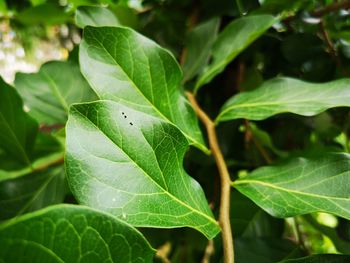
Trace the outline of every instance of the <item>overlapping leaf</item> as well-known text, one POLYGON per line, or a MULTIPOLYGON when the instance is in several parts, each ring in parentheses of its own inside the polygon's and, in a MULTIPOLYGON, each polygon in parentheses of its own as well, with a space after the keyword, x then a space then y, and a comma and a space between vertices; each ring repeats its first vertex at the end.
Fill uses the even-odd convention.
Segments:
POLYGON ((195 114, 189 103, 183 95, 180 88, 182 77, 182 72, 174 57, 167 51, 163 49, 152 41, 130 29, 119 27, 106 27, 94 28, 89 26, 85 28, 83 40, 80 46, 80 62, 82 72, 90 84, 101 99, 126 103, 132 108, 163 119, 176 125, 186 136, 193 144, 202 149, 206 150, 195 114))
POLYGON ((80 28, 84 28, 86 26, 93 26, 97 27, 106 26, 116 26, 120 25, 120 23, 118 19, 114 13, 110 10, 107 8, 95 6, 81 6, 83 7, 79 7, 76 11, 75 19, 76 23, 80 28))
POLYGON ((63 167, 56 167, 39 172, 35 172, 22 176, 13 179, 0 181, 0 220, 10 218, 21 214, 39 209, 52 204, 61 203, 66 195, 65 179, 63 167))
POLYGON ((29 214, 25 215, 16 219, 0 225, 0 262, 48 262, 46 263, 57 262, 109 262, 113 263, 134 262, 152 262, 154 251, 140 233, 129 225, 109 215, 84 207, 69 205, 60 205, 51 207, 29 214))
POLYGON ((214 219, 208 206, 203 192, 198 183, 186 174, 182 164, 184 155, 188 147, 188 141, 175 126, 159 118, 148 115, 113 101, 100 101, 92 103, 77 105, 72 107, 67 125, 67 142, 66 169, 71 189, 77 199, 81 203, 113 214, 135 226, 168 228, 173 227, 191 227, 197 229, 209 238, 213 238, 219 231, 218 224, 214 219))
POLYGON ((189 35, 186 45, 186 53, 185 61, 183 65, 184 77, 184 82, 192 78, 202 71, 208 62, 211 54, 212 45, 216 39, 219 27, 220 21, 219 17, 215 17, 195 27, 189 35))
POLYGON ((333 107, 350 106, 350 79, 343 79, 321 84, 310 83, 295 79, 287 78, 276 78, 266 82, 254 91, 246 92, 237 95, 228 100, 222 108, 220 113, 216 120, 218 122, 231 120, 240 118, 244 118, 254 120, 260 120, 265 119, 276 114, 288 112, 306 116, 312 116, 333 107))
POLYGON ((14 89, 8 85, 0 78, 0 148, 1 148, 15 159, 26 164, 30 164, 30 156, 36 136, 38 128, 37 123, 24 112, 22 100, 14 89))
POLYGON ((335 153, 333 154, 327 154, 321 158, 308 159, 304 158, 299 158, 282 165, 276 166, 265 167, 258 169, 247 176, 241 179, 236 180, 233 184, 239 191, 248 197, 269 213, 277 217, 287 217, 316 212, 324 212, 334 214, 344 218, 350 219, 350 192, 349 188, 350 180, 350 154, 345 154, 335 153))
POLYGON ((212 63, 208 65, 198 79, 195 88, 196 92, 200 87, 209 82, 218 74, 222 72, 227 65, 240 53, 254 41, 259 37, 277 21, 272 15, 256 15, 254 16, 248 16, 236 19, 227 26, 218 36, 217 40, 214 42, 212 52, 212 63))
POLYGON ((64 124, 67 119, 68 109, 71 103, 88 101, 97 97, 96 96, 80 72, 79 66, 72 62, 53 61, 43 65, 38 73, 29 74, 19 73, 16 75, 15 84, 16 88, 24 100, 25 104, 29 107, 31 116, 32 116, 41 123, 48 124, 64 124))

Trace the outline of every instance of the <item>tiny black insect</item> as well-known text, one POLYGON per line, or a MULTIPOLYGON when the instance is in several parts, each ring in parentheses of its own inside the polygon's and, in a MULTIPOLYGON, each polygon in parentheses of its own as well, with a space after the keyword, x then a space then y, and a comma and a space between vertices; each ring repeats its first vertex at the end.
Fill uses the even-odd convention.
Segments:
POLYGON ((124 117, 125 118, 127 118, 126 114, 124 117))
POLYGON ((122 112, 122 116, 123 115, 126 113, 122 112))
POLYGON ((132 127, 133 123, 132 122, 129 123, 132 127))

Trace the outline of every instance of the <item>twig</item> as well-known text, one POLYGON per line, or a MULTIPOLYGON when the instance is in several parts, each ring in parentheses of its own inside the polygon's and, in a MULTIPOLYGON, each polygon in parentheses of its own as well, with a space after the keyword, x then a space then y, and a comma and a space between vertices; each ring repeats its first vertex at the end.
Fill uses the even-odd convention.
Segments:
POLYGON ((348 0, 340 2, 336 2, 323 8, 318 9, 312 12, 311 15, 315 17, 321 17, 329 13, 342 9, 349 9, 350 7, 350 1, 348 0))
MULTIPOLYGON (((193 29, 196 24, 198 19, 199 11, 197 7, 195 6, 191 15, 189 19, 188 26, 188 32, 189 32, 193 29)), ((182 49, 179 60, 180 64, 180 65, 184 65, 185 62, 187 57, 187 52, 188 52, 186 47, 182 49)), ((196 4, 195 2, 194 4, 196 4)))
POLYGON ((248 134, 248 138, 253 140, 254 143, 256 147, 268 165, 272 163, 272 159, 268 153, 265 149, 257 139, 254 135, 251 129, 250 122, 247 120, 245 120, 245 123, 246 131, 248 134))
POLYGON ((342 72, 345 76, 350 77, 350 73, 344 68, 340 59, 337 51, 333 44, 333 43, 326 29, 325 23, 323 19, 321 19, 320 26, 321 33, 324 40, 332 57, 335 62, 337 66, 342 72))
POLYGON ((198 104, 193 94, 187 91, 186 94, 195 111, 199 118, 205 126, 207 131, 210 148, 217 165, 219 172, 221 183, 221 198, 220 202, 219 223, 221 227, 222 231, 222 235, 224 252, 224 263, 234 263, 234 248, 231 228, 230 217, 230 203, 231 185, 231 181, 229 173, 223 156, 219 146, 216 132, 215 128, 215 124, 201 108, 198 104))
POLYGON ((210 263, 210 259, 212 255, 213 255, 215 251, 214 247, 214 243, 213 240, 209 240, 205 250, 205 252, 202 260, 201 263, 210 263))
POLYGON ((168 258, 168 256, 172 248, 171 244, 170 242, 166 242, 166 243, 157 249, 156 257, 157 256, 163 263, 171 263, 171 262, 168 258))

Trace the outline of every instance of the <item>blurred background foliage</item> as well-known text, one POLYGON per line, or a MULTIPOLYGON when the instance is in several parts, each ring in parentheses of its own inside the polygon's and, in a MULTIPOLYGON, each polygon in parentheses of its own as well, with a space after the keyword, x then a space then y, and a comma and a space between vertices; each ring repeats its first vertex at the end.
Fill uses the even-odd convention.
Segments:
MULTIPOLYGON (((195 72, 189 72, 186 68, 201 55, 195 52, 205 49, 223 28, 234 19, 249 14, 272 14, 279 17, 279 22, 238 56, 225 70, 199 92, 198 99, 211 116, 215 116, 226 99, 239 92, 255 89, 265 80, 278 76, 288 76, 319 83, 350 76, 350 1, 338 0, 231 0, 58 0, 0 0, 0 74, 9 84, 14 82, 16 72, 37 72, 43 63, 52 60, 68 60, 77 61, 77 46, 81 40, 82 30, 79 26, 79 19, 89 12, 88 6, 99 6, 109 10, 101 16, 112 16, 113 23, 131 27, 154 40, 171 51, 185 69, 185 88, 193 89, 195 72), (83 13, 79 15, 79 8, 86 8, 83 13)), ((332 150, 349 152, 350 118, 349 111, 344 108, 336 108, 314 117, 302 117, 290 114, 284 114, 257 122, 238 120, 218 126, 221 146, 233 177, 242 176, 259 166, 301 154, 310 155, 332 150)), ((284 220, 273 218, 240 193, 234 192, 232 206, 232 221, 237 254, 237 262, 277 262, 281 260, 316 253, 350 253, 350 221, 321 213, 284 220)), ((159 248, 159 261, 166 256, 173 262, 199 262, 207 245, 204 237, 190 229, 159 230, 145 229, 144 233, 154 247, 159 248)), ((200 182, 214 211, 218 209, 219 185, 216 167, 212 159, 195 149, 191 149, 186 157, 185 165, 190 174, 200 182)), ((63 139, 62 122, 47 130, 43 125, 41 130, 63 139)), ((214 241, 215 250, 221 251, 221 241, 219 236, 214 241)), ((68 193, 65 202, 74 202, 74 198, 68 193)), ((214 258, 213 263, 221 259, 214 258)))

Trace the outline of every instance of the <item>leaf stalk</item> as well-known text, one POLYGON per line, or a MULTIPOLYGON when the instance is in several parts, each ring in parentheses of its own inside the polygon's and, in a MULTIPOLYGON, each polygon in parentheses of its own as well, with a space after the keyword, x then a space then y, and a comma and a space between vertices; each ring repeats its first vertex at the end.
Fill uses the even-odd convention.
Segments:
POLYGON ((193 94, 189 92, 185 92, 196 113, 199 118, 206 128, 210 147, 213 156, 216 162, 218 169, 220 177, 221 185, 221 198, 220 202, 219 223, 221 227, 222 231, 223 248, 224 260, 225 263, 234 263, 234 247, 230 219, 230 203, 231 185, 231 181, 227 166, 220 148, 217 137, 214 121, 202 110, 193 94))

